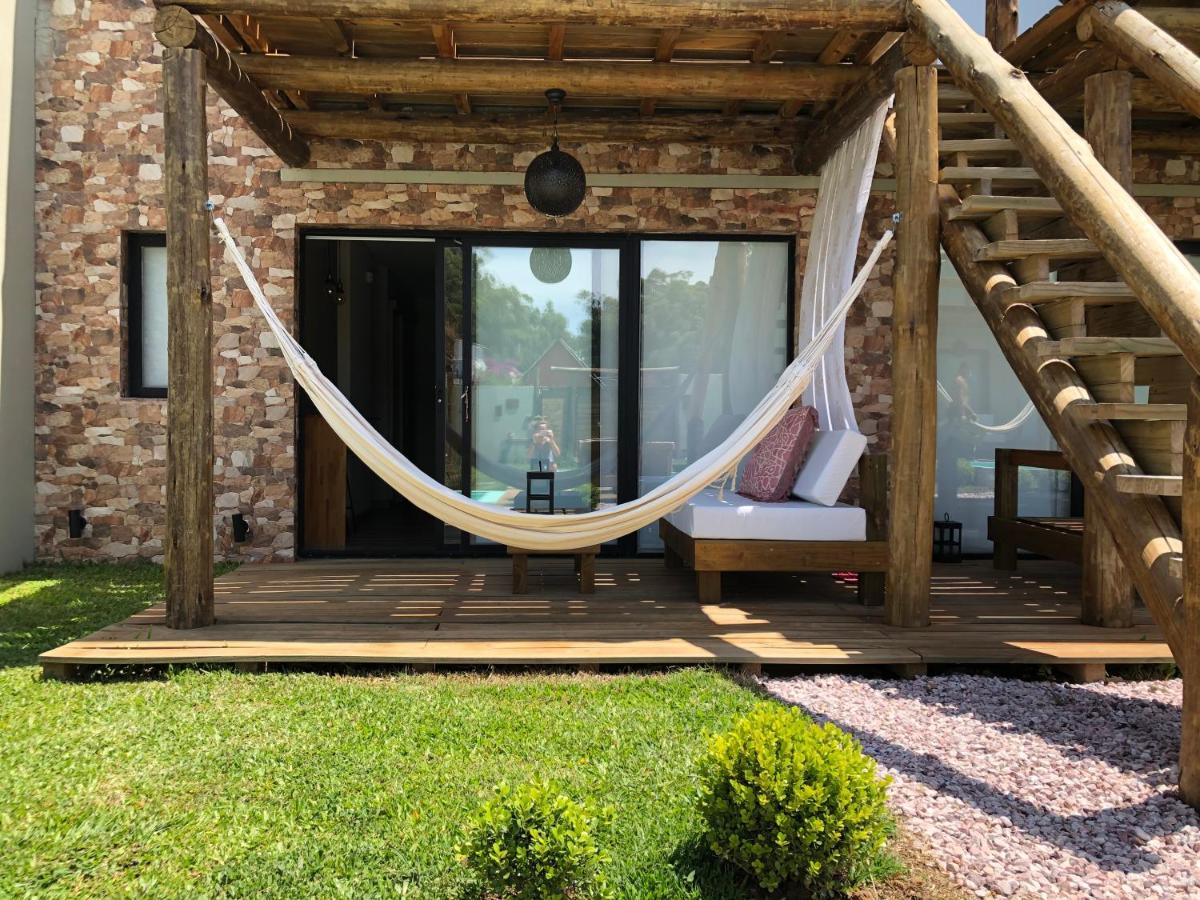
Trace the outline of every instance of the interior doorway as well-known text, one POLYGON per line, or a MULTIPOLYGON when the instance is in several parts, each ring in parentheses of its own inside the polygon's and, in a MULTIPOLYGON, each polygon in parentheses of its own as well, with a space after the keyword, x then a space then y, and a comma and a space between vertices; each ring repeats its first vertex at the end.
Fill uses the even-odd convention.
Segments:
MULTIPOLYGON (((442 311, 437 290, 438 242, 425 239, 361 238, 329 235, 307 237, 303 244, 300 342, 381 436, 432 477, 443 479, 441 418, 442 392, 438 376, 442 311)), ((423 555, 439 552, 442 544, 441 525, 405 499, 349 452, 304 397, 301 401, 302 551, 309 554, 348 554, 370 556, 423 555)))

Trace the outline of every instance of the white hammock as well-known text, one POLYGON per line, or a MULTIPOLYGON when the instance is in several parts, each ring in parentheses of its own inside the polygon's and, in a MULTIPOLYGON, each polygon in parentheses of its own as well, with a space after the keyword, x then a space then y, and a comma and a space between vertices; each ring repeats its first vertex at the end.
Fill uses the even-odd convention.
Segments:
MULTIPOLYGON (((1011 419, 1007 422, 999 426, 986 425, 972 419, 971 424, 983 431, 998 433, 1002 433, 1014 430, 1022 425, 1036 409, 1032 401, 1028 401, 1024 407, 1011 419)), ((939 380, 936 385, 939 396, 948 403, 954 403, 953 398, 939 380)))
MULTIPOLYGON (((660 485, 635 500, 585 513, 560 515, 526 514, 479 502, 430 478, 393 446, 356 409, 283 326, 221 217, 212 220, 231 258, 269 326, 295 379, 344 444, 386 483, 420 509, 450 526, 506 545, 530 550, 563 551, 599 544, 639 530, 672 511, 716 481, 735 471, 741 459, 770 431, 801 396, 830 347, 841 337, 844 319, 894 234, 889 229, 878 242, 857 276, 831 308, 828 287, 821 298, 825 316, 820 327, 812 331, 810 341, 741 424, 718 446, 660 485)), ((870 172, 874 167, 877 137, 872 152, 844 153, 823 168, 821 188, 828 202, 855 204, 861 178, 847 178, 847 169, 870 172)), ((857 216, 837 238, 856 247, 862 224, 862 209, 856 208, 857 216)))
POLYGON ((878 242, 851 287, 831 311, 830 318, 738 428, 718 446, 661 485, 633 501, 580 514, 552 515, 521 513, 478 502, 439 483, 418 468, 380 434, 323 373, 278 318, 222 219, 214 216, 214 225, 277 341, 296 380, 345 445, 390 486, 423 511, 448 524, 500 543, 531 550, 562 551, 600 544, 645 527, 670 512, 737 467, 741 459, 774 427, 807 387, 816 368, 893 234, 889 229, 878 242))

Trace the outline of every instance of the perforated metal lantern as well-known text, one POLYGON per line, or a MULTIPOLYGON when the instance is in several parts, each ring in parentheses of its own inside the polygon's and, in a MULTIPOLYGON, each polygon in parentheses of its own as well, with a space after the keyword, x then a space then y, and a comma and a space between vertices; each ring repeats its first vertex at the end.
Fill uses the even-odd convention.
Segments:
POLYGON ((550 149, 536 157, 530 164, 525 174, 524 185, 526 197, 533 208, 549 216, 560 217, 574 212, 582 202, 586 189, 586 178, 581 164, 572 156, 559 148, 557 128, 558 112, 566 93, 559 89, 550 89, 546 93, 554 114, 554 132, 550 149))
POLYGON ((934 521, 933 526, 934 533, 933 540, 933 558, 934 562, 953 563, 960 563, 962 559, 962 523, 951 520, 947 512, 942 521, 934 521))

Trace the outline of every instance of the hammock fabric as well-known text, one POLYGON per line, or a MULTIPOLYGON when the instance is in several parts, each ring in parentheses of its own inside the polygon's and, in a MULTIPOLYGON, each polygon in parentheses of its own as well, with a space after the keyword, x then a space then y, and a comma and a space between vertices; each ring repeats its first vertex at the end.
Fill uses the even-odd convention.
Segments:
POLYGON ((323 373, 278 318, 223 220, 214 216, 214 225, 240 274, 266 320, 297 382, 347 447, 389 485, 422 510, 448 524, 499 543, 530 550, 565 551, 604 543, 653 523, 735 469, 742 458, 773 428, 811 382, 813 371, 839 331, 838 327, 894 234, 889 229, 879 241, 851 287, 832 310, 830 318, 738 428, 718 446, 661 485, 633 501, 580 514, 546 515, 519 513, 478 502, 439 483, 418 468, 384 438, 323 373))
MULTIPOLYGON (((831 308, 828 282, 820 298, 825 315, 820 326, 809 331, 810 341, 738 427, 715 448, 660 485, 635 500, 585 513, 560 515, 526 514, 479 502, 436 481, 417 467, 383 437, 359 412, 286 329, 269 302, 223 219, 213 216, 214 225, 230 257, 267 322, 297 382, 345 445, 385 482, 420 509, 447 524, 508 546, 535 551, 566 551, 599 544, 639 530, 679 507, 711 484, 735 472, 740 461, 772 429, 812 383, 815 372, 836 340, 839 344, 845 317, 893 236, 891 229, 879 240, 856 277, 831 308)), ((863 179, 874 169, 874 152, 840 153, 823 168, 820 190, 828 204, 850 204, 855 211, 838 240, 856 247, 864 216, 858 199, 863 179)))

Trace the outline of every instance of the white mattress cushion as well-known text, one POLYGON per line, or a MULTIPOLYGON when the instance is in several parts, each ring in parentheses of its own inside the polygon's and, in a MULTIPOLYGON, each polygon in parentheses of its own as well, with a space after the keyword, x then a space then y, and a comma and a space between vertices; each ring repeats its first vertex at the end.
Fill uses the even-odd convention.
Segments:
POLYGON ((849 430, 817 431, 813 436, 805 462, 800 471, 791 493, 799 499, 829 507, 834 507, 867 446, 867 438, 858 432, 849 430))
POLYGON ((830 507, 803 501, 766 502, 751 500, 726 489, 722 498, 716 488, 709 488, 666 516, 667 521, 693 538, 704 539, 811 541, 866 541, 866 515, 863 509, 842 504, 830 507))

